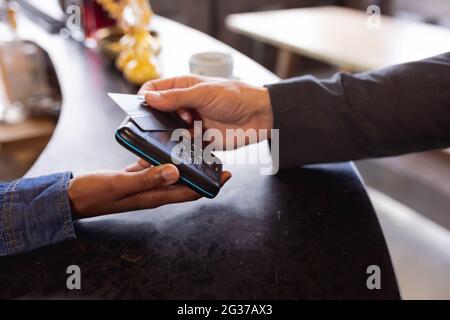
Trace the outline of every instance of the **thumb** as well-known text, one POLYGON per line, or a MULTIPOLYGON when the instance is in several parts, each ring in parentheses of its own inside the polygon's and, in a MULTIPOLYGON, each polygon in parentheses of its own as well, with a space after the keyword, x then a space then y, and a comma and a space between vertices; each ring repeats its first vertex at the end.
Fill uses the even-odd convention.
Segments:
POLYGON ((179 171, 173 164, 166 164, 164 165, 156 166, 137 172, 132 172, 121 175, 120 181, 117 181, 117 188, 118 192, 117 196, 122 197, 137 193, 148 191, 173 184, 177 182, 179 178, 179 171))
POLYGON ((145 92, 145 99, 148 105, 162 111, 170 112, 185 108, 190 108, 194 109, 201 106, 202 96, 200 91, 200 87, 195 86, 188 88, 179 88, 161 91, 149 91, 145 92))

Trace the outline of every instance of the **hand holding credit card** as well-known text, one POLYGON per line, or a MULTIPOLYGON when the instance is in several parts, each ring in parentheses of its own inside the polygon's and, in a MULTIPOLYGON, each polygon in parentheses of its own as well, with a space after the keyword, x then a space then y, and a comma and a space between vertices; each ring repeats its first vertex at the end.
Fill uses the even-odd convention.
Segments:
POLYGON ((108 95, 126 112, 128 116, 116 132, 115 136, 117 141, 124 147, 146 161, 154 165, 169 163, 175 164, 180 172, 180 181, 187 186, 206 197, 211 198, 215 197, 218 193, 221 187, 222 163, 215 156, 215 161, 209 165, 204 161, 192 161, 197 154, 203 154, 201 150, 197 150, 198 147, 192 142, 189 149, 185 148, 179 148, 179 141, 173 141, 171 138, 172 132, 177 129, 189 129, 188 125, 174 113, 166 113, 153 109, 146 105, 145 101, 143 96, 125 94, 109 93, 108 95), (175 156, 177 162, 173 161, 175 156))

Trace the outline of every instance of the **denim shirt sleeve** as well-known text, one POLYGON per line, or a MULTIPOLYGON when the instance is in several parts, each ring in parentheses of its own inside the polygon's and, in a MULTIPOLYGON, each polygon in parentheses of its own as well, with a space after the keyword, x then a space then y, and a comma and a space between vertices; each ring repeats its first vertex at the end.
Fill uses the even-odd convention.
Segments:
POLYGON ((10 183, 0 184, 0 256, 12 255, 29 251, 65 240, 75 238, 75 234, 67 188, 71 175, 70 171, 41 177, 16 180, 10 183))

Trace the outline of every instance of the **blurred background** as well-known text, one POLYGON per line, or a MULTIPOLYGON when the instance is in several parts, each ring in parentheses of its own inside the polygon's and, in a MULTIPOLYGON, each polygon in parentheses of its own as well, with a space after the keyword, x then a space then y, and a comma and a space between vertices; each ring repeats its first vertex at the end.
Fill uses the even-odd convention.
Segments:
MULTIPOLYGON (((150 0, 151 6, 155 14, 175 20, 212 36, 249 56, 282 78, 311 74, 324 79, 339 71, 361 72, 430 55, 441 50, 450 44, 450 0, 393 0, 389 1, 325 0, 241 0, 237 1, 219 0, 150 0), (368 28, 356 28, 360 22, 368 20, 368 28)), ((395 268, 403 298, 408 299, 450 299, 450 151, 439 150, 398 157, 356 162, 380 220, 395 268)), ((0 115, 0 181, 6 181, 21 177, 30 167, 45 147, 55 128, 62 100, 55 73, 45 52, 32 45, 21 47, 22 63, 12 65, 9 60, 18 51, 6 39, 16 37, 15 32, 17 15, 28 15, 49 32, 58 32, 89 47, 95 47, 98 43, 90 41, 96 31, 115 22, 95 0, 65 1, 10 1, 0 0, 1 19, 0 24, 0 115), (64 10, 74 2, 85 10, 82 16, 83 31, 79 34, 65 34, 60 32, 67 17, 64 10), (21 78, 16 75, 33 74, 32 78, 21 78), (21 97, 24 92, 33 99, 21 97), (29 65, 30 58, 37 63, 29 65)))

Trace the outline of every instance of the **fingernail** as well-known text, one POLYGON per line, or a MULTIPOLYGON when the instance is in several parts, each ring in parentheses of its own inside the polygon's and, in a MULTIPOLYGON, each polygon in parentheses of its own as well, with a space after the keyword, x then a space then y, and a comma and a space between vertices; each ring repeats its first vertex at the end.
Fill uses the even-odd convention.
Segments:
POLYGON ((154 91, 146 91, 145 94, 145 98, 148 103, 153 103, 161 101, 162 99, 160 92, 154 91))
POLYGON ((167 182, 173 182, 177 181, 179 176, 178 171, 173 165, 167 165, 162 168, 161 173, 162 178, 167 182))
POLYGON ((132 164, 127 166, 123 169, 126 171, 131 171, 135 169, 136 165, 137 164, 132 164))
POLYGON ((182 113, 181 112, 180 117, 186 122, 190 122, 190 117, 188 113, 186 112, 182 113))

